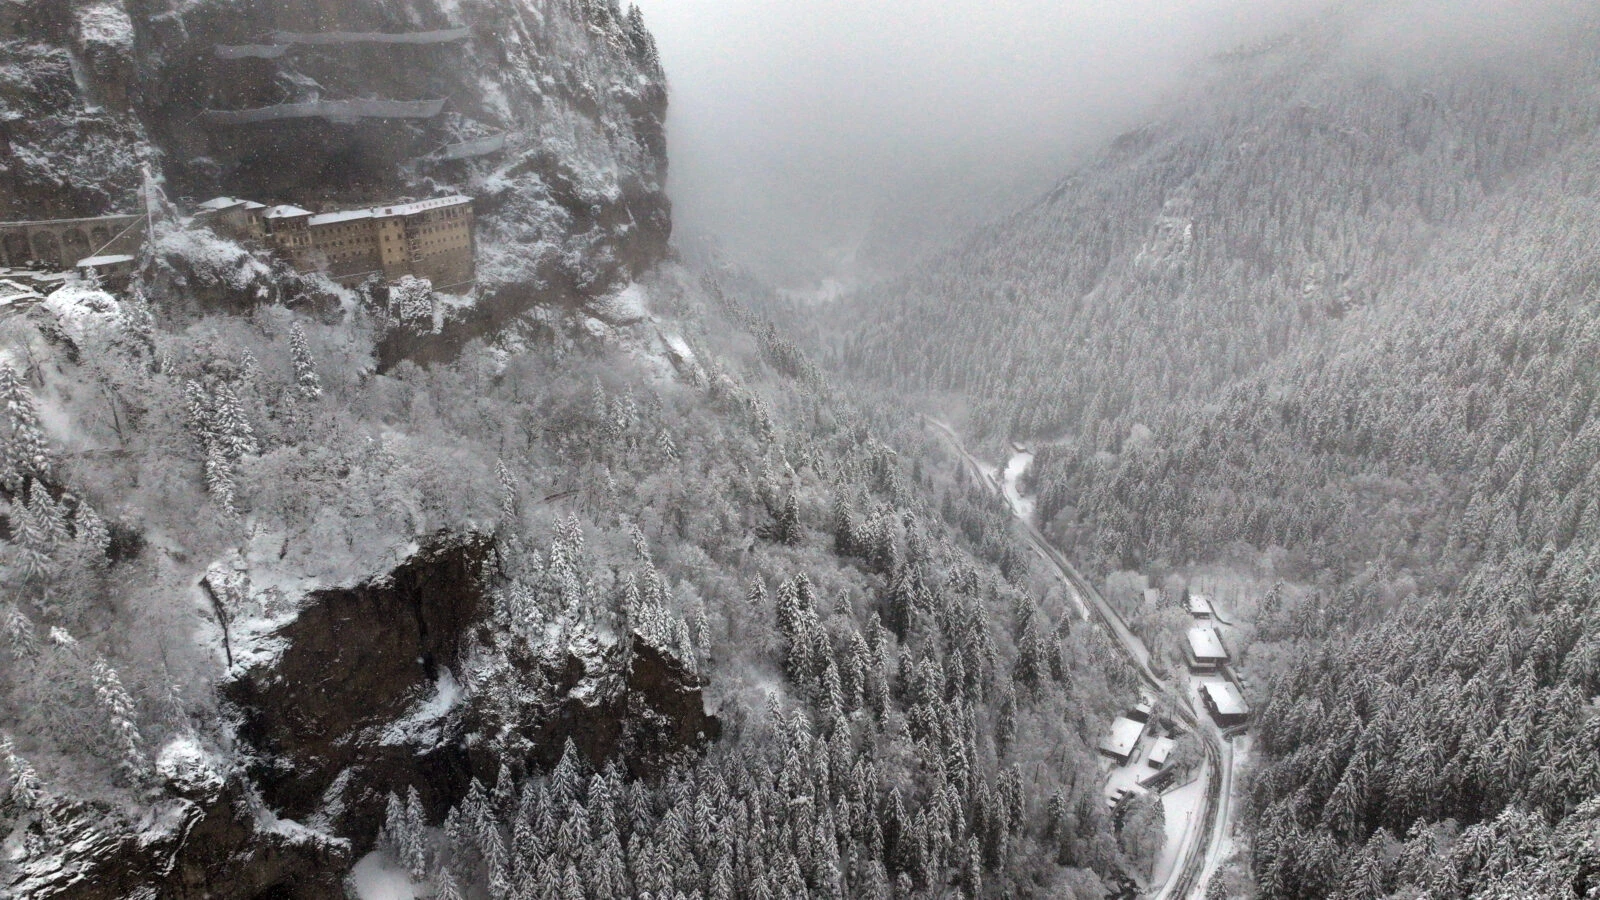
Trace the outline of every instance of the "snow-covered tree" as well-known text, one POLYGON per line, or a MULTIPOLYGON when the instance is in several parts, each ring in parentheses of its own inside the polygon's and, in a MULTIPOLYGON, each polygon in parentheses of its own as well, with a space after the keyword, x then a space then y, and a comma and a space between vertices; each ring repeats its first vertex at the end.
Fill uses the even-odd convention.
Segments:
POLYGON ((322 387, 302 324, 296 321, 289 331, 289 342, 297 392, 303 399, 316 399, 322 395, 322 387))

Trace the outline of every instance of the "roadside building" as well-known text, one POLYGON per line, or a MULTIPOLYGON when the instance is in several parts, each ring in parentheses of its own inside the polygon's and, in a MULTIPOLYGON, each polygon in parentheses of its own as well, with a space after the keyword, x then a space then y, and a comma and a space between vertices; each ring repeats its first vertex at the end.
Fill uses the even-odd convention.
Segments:
POLYGON ((75 267, 81 275, 99 280, 101 284, 109 286, 125 285, 132 275, 136 267, 136 260, 134 256, 126 254, 115 254, 90 257, 78 261, 75 267))
POLYGON ((1098 748, 1101 753, 1121 764, 1126 764, 1131 757, 1144 733, 1146 724, 1124 716, 1114 721, 1109 732, 1098 748))
POLYGON ((1210 626, 1195 626, 1188 631, 1186 653, 1188 665, 1194 673, 1210 673, 1216 671, 1229 660, 1228 654, 1216 629, 1210 626))
POLYGON ((1146 763, 1152 768, 1158 769, 1166 765, 1175 746, 1175 740, 1170 737, 1162 737, 1154 741, 1146 757, 1146 763))
POLYGON ((1249 708, 1237 687, 1230 682, 1224 681, 1208 681, 1201 684, 1201 696, 1204 704, 1218 726, 1226 728, 1245 724, 1249 717, 1249 708))
POLYGON ((1201 594, 1189 594, 1187 602, 1187 608, 1190 615, 1195 618, 1208 620, 1214 618, 1215 614, 1214 607, 1209 596, 1201 594))

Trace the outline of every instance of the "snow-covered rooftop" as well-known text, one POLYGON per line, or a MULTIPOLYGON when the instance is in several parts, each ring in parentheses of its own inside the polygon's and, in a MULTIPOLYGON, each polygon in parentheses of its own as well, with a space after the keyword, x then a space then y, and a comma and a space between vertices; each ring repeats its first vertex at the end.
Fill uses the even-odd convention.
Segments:
POLYGON ((305 216, 311 216, 312 212, 292 205, 278 205, 269 209, 265 215, 269 219, 296 217, 305 216))
POLYGON ((1126 717, 1120 717, 1112 723, 1110 732, 1100 745, 1101 750, 1124 759, 1131 754, 1145 730, 1146 724, 1126 717))
POLYGON ((397 216, 410 215, 430 210, 470 204, 472 198, 462 195, 453 195, 443 197, 373 208, 372 212, 376 215, 388 216, 392 215, 397 216))
POLYGON ((1199 617, 1211 617, 1214 613, 1214 608, 1208 596, 1199 594, 1190 594, 1188 601, 1188 610, 1191 615, 1199 617))
POLYGON ((77 268, 90 268, 132 263, 136 257, 131 255, 121 254, 111 255, 94 256, 81 259, 75 264, 77 268))
POLYGON ((1221 641, 1220 637, 1214 628, 1202 626, 1198 626, 1188 630, 1188 640, 1191 651, 1197 660, 1209 660, 1224 661, 1228 659, 1228 654, 1221 641))
POLYGON ((432 210, 470 204, 472 200, 464 195, 451 196, 411 202, 326 213, 314 215, 309 221, 310 226, 318 226, 371 218, 382 218, 406 216, 432 210))
POLYGON ((371 208, 313 215, 309 220, 310 226, 326 225, 355 220, 372 218, 375 214, 371 208))
POLYGON ((1224 681, 1206 681, 1200 686, 1207 694, 1218 713, 1222 715, 1248 715, 1249 709, 1239 690, 1230 682, 1224 681))
POLYGON ((230 208, 244 203, 244 201, 238 199, 227 197, 217 197, 199 204, 196 209, 203 210, 220 210, 230 208))
POLYGON ((1166 764, 1168 758, 1175 745, 1175 739, 1168 737, 1157 738, 1152 744, 1151 748, 1146 757, 1146 761, 1150 766, 1158 768, 1166 764))

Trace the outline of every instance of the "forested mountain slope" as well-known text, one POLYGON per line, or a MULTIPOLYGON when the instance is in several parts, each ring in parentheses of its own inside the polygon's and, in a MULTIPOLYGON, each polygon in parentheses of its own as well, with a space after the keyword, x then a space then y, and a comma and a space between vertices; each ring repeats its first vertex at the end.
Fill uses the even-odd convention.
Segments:
POLYGON ((1522 176, 1590 133, 1597 115, 1592 32, 1580 29, 1551 37, 1546 66, 1499 59, 1457 69, 1375 67, 1363 56, 1356 26, 1337 19, 1317 29, 1222 58, 1170 117, 1127 134, 1034 205, 981 230, 961 250, 927 262, 925 273, 861 298, 851 309, 867 317, 845 347, 845 361, 863 372, 968 394, 978 405, 973 428, 1018 437, 1053 436, 1066 430, 1101 449, 1116 449, 1131 422, 1158 415, 1174 400, 1208 396, 1303 340, 1331 330, 1348 311, 1369 304, 1430 256, 1435 242, 1522 176))
POLYGON ((899 409, 836 387, 732 287, 663 261, 663 79, 638 13, 590 2, 149 3, 17 1, 0 10, 2 100, 56 112, 10 144, 8 208, 18 217, 108 212, 142 182, 149 235, 126 285, 79 279, 0 314, 0 896, 26 898, 323 898, 393 889, 440 897, 1101 896, 1130 869, 1150 870, 1164 831, 1158 804, 1114 823, 1099 792, 1094 747, 1112 713, 1134 700, 1134 676, 1097 631, 1078 627, 1009 533, 1007 513, 899 409), (436 338, 447 313, 369 284, 350 290, 184 216, 167 197, 209 189, 289 201, 464 189, 475 199, 483 288, 522 299, 430 361, 384 355, 395 337, 436 338), (430 124, 322 121, 251 144, 202 131, 193 114, 319 94, 370 99, 404 90, 448 94, 450 114, 430 124), (323 42, 273 56, 273 31, 429 33, 469 28, 469 47, 409 46, 388 69, 323 42), (408 154, 494 127, 516 132, 505 154, 432 168, 408 154), (95 35, 116 37, 100 69, 71 79, 95 35), (101 178, 92 164, 102 134, 115 143, 116 172, 101 178), (222 76, 239 60, 288 59, 230 82, 222 76), (257 55, 220 60, 214 44, 233 41, 257 55))
POLYGON ((1545 36, 1538 50, 1436 65, 1372 65, 1352 30, 1332 27, 1230 58, 1181 113, 1126 137, 1036 205, 996 224, 892 293, 867 299, 869 324, 844 347, 848 365, 900 385, 955 391, 973 403, 972 429, 992 437, 1043 438, 1032 477, 1045 530, 1092 570, 1163 569, 1213 561, 1266 567, 1301 586, 1261 598, 1253 639, 1289 647, 1287 668, 1260 663, 1257 724, 1266 758, 1251 779, 1249 881, 1229 884, 1262 897, 1588 897, 1597 878, 1594 660, 1600 538, 1600 267, 1600 104, 1594 16, 1584 13, 1545 36))

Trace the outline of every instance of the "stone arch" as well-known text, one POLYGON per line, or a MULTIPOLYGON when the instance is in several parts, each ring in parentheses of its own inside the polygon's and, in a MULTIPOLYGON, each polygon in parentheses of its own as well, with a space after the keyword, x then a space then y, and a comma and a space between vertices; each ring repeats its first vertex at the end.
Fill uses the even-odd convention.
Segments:
POLYGON ((38 230, 32 236, 32 241, 35 257, 44 262, 63 266, 60 244, 53 232, 48 230, 38 230))
POLYGON ((5 256, 6 266, 19 267, 24 265, 33 258, 32 250, 25 232, 10 231, 6 233, 0 241, 5 256))
POLYGON ((73 265, 78 261, 91 255, 92 249, 88 236, 83 229, 74 227, 65 229, 62 236, 62 265, 73 265))

